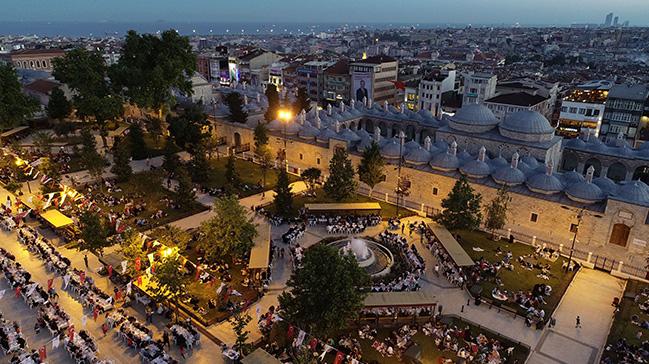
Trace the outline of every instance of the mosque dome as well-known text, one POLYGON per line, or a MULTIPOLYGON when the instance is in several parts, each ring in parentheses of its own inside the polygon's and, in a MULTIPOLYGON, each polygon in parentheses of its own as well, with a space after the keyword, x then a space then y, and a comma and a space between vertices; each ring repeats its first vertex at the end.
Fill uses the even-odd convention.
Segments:
POLYGON ((561 175, 561 179, 563 183, 565 186, 569 186, 573 184, 582 182, 585 180, 583 175, 573 170, 573 171, 566 172, 561 175))
POLYGON ((593 183, 597 185, 605 194, 612 195, 616 194, 618 190, 619 186, 614 181, 609 178, 605 176, 601 176, 593 179, 593 183))
POLYGON ((448 118, 449 126, 453 129, 471 133, 482 133, 493 129, 499 122, 491 110, 483 104, 467 104, 459 109, 454 116, 448 118))
POLYGON ((431 160, 432 156, 430 152, 425 149, 421 146, 419 146, 415 149, 412 149, 407 152, 405 156, 405 160, 409 163, 415 165, 423 165, 427 163, 431 160))
POLYGON ((575 183, 567 187, 566 191, 566 195, 572 200, 583 203, 594 203, 600 201, 605 198, 604 192, 594 183, 592 183, 594 172, 594 167, 590 166, 587 171, 585 180, 575 183))
POLYGON ((554 194, 559 192, 563 190, 564 186, 560 179, 553 175, 553 168, 551 162, 549 165, 545 166, 546 170, 544 173, 539 173, 529 178, 527 182, 527 186, 531 191, 543 194, 554 194))
POLYGON ((456 154, 457 152, 457 145, 455 141, 448 148, 447 153, 440 153, 436 155, 432 159, 429 164, 433 169, 444 171, 451 171, 456 169, 460 166, 460 161, 456 154))
POLYGON ((541 114, 535 111, 524 110, 509 114, 499 126, 500 134, 506 137, 517 140, 532 142, 542 142, 551 140, 554 135, 554 130, 547 119, 541 114))
POLYGON ((637 180, 633 181, 628 181, 623 183, 619 188, 614 198, 617 199, 636 204, 646 205, 645 206, 649 205, 649 187, 644 182, 637 180))
POLYGON ((316 137, 320 132, 320 130, 312 125, 310 122, 305 122, 298 134, 300 138, 305 139, 312 139, 316 137))
POLYGON ((338 134, 331 127, 327 127, 327 128, 321 130, 315 139, 319 142, 327 142, 332 138, 337 138, 338 134))
POLYGON ((381 148, 381 154, 384 158, 389 159, 397 159, 400 157, 400 153, 402 152, 400 143, 398 138, 390 138, 381 148))
POLYGON ((353 131, 348 128, 344 128, 339 134, 338 132, 338 137, 349 142, 356 142, 361 140, 361 137, 360 137, 353 131))

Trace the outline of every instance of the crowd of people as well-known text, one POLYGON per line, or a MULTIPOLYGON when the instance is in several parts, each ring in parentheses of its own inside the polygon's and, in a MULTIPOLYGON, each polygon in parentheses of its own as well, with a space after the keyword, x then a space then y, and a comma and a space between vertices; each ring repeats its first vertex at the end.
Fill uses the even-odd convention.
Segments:
POLYGON ((637 327, 634 340, 623 337, 605 347, 605 351, 602 359, 602 363, 607 364, 621 363, 619 364, 644 363, 649 363, 649 339, 645 338, 644 334, 649 328, 649 318, 646 316, 649 315, 649 288, 643 288, 636 293, 632 303, 634 310, 638 309, 639 313, 630 316, 631 324, 637 327))
POLYGON ((282 242, 285 244, 292 244, 297 242, 303 235, 306 230, 306 226, 303 224, 298 224, 300 225, 291 226, 286 233, 282 234, 282 242))
POLYGON ((4 319, 3 315, 0 312, 0 347, 6 356, 27 351, 28 349, 26 341, 19 325, 16 321, 11 322, 4 319))
POLYGON ((351 235, 363 233, 367 227, 376 226, 381 222, 381 216, 376 214, 362 215, 319 215, 307 214, 303 216, 303 220, 306 221, 309 226, 324 225, 327 233, 330 234, 344 234, 351 235))

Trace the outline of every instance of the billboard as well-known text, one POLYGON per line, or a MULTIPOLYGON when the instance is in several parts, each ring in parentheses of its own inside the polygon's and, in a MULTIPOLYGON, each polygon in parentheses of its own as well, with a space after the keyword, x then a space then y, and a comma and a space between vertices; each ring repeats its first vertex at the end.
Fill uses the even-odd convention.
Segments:
POLYGON ((372 82, 372 73, 366 72, 353 72, 352 75, 352 97, 358 102, 363 102, 363 98, 372 99, 372 91, 373 87, 372 82))
POLYGON ((223 85, 229 85, 230 83, 230 75, 229 71, 228 60, 226 59, 223 59, 219 60, 219 71, 218 78, 222 86, 223 85))
POLYGON ((234 63, 229 63, 229 69, 230 81, 234 81, 239 82, 240 78, 239 67, 238 69, 238 64, 234 63))

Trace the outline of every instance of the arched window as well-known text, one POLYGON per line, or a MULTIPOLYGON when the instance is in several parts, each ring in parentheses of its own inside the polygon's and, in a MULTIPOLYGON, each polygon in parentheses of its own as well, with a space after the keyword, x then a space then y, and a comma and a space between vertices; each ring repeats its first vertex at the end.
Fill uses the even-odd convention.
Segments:
POLYGON ((576 169, 578 164, 578 157, 573 153, 564 153, 561 168, 564 171, 572 171, 576 169))
POLYGON ((646 183, 649 183, 649 166, 639 166, 641 167, 637 167, 635 171, 633 176, 633 180, 640 180, 646 183))
POLYGON ((594 170, 594 175, 595 177, 599 177, 601 172, 601 163, 598 159, 594 158, 589 158, 585 163, 584 169, 583 173, 586 174, 587 171, 590 166, 593 166, 594 170))
POLYGON ((617 162, 609 166, 607 173, 607 177, 611 179, 616 182, 622 181, 626 179, 627 168, 621 163, 617 162))

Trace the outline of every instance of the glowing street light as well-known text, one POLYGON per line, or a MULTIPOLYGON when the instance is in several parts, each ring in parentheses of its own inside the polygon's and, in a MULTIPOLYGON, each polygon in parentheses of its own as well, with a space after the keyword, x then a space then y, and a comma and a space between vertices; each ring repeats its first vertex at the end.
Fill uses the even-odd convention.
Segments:
POLYGON ((293 116, 291 110, 285 109, 280 109, 278 112, 278 120, 282 122, 283 126, 284 152, 284 160, 286 164, 288 164, 287 159, 287 138, 286 127, 288 123, 292 120, 293 116))

